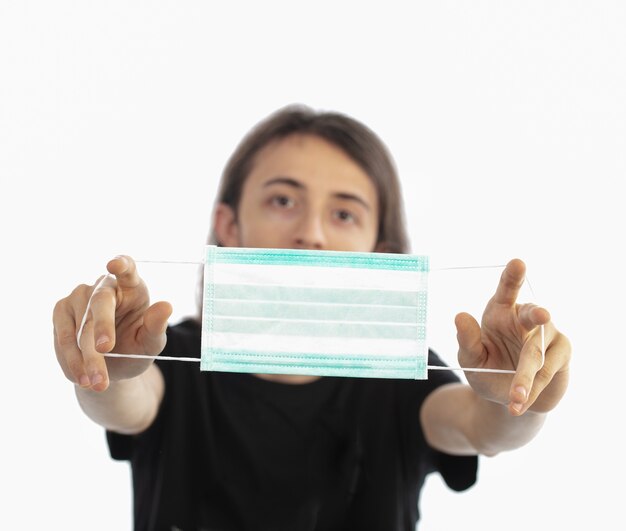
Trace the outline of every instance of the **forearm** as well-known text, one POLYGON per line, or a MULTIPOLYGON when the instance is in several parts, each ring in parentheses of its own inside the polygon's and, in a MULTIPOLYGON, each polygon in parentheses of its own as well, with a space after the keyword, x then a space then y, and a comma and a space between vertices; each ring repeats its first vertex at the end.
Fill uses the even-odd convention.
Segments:
POLYGON ((513 416, 509 411, 507 406, 486 400, 481 398, 474 393, 474 407, 470 417, 471 421, 467 428, 468 440, 478 453, 486 455, 495 455, 501 452, 516 449, 530 442, 537 434, 545 422, 546 414, 529 411, 520 416, 513 416))
POLYGON ((461 384, 448 384, 432 393, 422 407, 421 420, 424 433, 429 444, 438 450, 455 455, 467 455, 480 454, 492 456, 500 452, 514 449, 522 446, 534 438, 544 423, 546 414, 529 411, 519 417, 511 415, 506 406, 483 399, 476 394, 471 387, 461 384))
POLYGON ((80 406, 87 416, 95 422, 107 429, 126 434, 134 434, 139 433, 149 427, 155 417, 159 407, 163 393, 163 378, 157 366, 151 366, 146 372, 132 378, 116 381, 112 381, 106 391, 98 392, 76 386, 75 391, 80 406))

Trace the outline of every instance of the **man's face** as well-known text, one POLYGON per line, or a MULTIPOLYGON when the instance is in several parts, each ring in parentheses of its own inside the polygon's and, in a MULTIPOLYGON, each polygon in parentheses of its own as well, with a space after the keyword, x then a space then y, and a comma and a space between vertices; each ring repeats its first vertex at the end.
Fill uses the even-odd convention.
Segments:
POLYGON ((316 136, 310 135, 293 135, 268 145, 257 154, 252 171, 244 183, 237 216, 218 236, 223 245, 264 248, 288 248, 373 252, 376 244, 379 217, 377 194, 373 183, 364 171, 338 147, 316 136))

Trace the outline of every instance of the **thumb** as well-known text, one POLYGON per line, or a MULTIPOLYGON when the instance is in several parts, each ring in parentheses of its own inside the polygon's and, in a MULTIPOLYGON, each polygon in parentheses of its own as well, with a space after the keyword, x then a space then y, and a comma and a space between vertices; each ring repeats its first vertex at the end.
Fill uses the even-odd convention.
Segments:
POLYGON ((143 324, 139 332, 138 340, 143 346, 144 353, 148 355, 156 355, 160 354, 164 347, 166 342, 166 331, 169 317, 171 316, 173 309, 170 303, 166 302, 157 302, 148 308, 144 313, 143 320, 143 324))
POLYGON ((481 341, 481 330, 477 321, 470 314, 462 312, 458 314, 455 319, 455 323, 457 331, 457 339, 459 346, 459 361, 462 366, 478 367, 484 356, 484 347, 481 341))

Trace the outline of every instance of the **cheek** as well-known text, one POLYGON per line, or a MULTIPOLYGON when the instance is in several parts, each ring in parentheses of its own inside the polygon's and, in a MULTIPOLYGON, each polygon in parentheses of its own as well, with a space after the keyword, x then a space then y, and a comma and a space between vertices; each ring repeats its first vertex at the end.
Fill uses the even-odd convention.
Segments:
POLYGON ((370 252, 374 250, 376 245, 376 234, 368 229, 356 228, 353 230, 339 229, 331 225, 326 232, 328 247, 332 250, 336 250, 362 252, 370 252))
POLYGON ((269 215, 265 212, 248 211, 248 214, 240 219, 240 244, 245 247, 285 247, 284 241, 290 232, 290 224, 283 218, 275 220, 276 216, 269 215))

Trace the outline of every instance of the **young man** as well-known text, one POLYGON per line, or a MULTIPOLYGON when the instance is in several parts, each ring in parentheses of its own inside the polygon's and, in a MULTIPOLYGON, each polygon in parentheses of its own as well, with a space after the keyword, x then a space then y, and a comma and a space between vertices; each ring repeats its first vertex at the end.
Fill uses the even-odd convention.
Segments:
MULTIPOLYGON (((555 329, 546 310, 530 304, 518 305, 515 301, 524 276, 524 263, 514 259, 507 265, 494 296, 487 305, 480 325, 466 313, 456 317, 461 365, 516 370, 515 375, 468 373, 468 386, 448 371, 432 371, 426 381, 256 374, 202 373, 196 365, 163 361, 104 358, 106 352, 200 357, 200 327, 196 318, 168 327, 171 306, 163 301, 150 306, 147 290, 131 257, 116 257, 106 265, 110 274, 91 286, 79 286, 54 308, 55 344, 58 360, 67 377, 76 384, 77 397, 86 414, 106 429, 112 457, 132 462, 136 529, 287 530, 413 530, 420 516, 416 505, 427 473, 439 472, 451 489, 464 490, 475 482, 478 454, 492 455, 521 446, 533 438, 567 389, 570 349, 568 340, 555 329), (540 326, 545 325, 545 361, 542 365, 540 326)), ((407 246, 399 184, 391 158, 375 134, 359 122, 337 113, 316 113, 304 107, 289 107, 276 113, 254 128, 238 147, 226 167, 216 203, 211 241, 225 246, 406 253, 407 246)), ((431 351, 428 364, 443 364, 431 351)))

